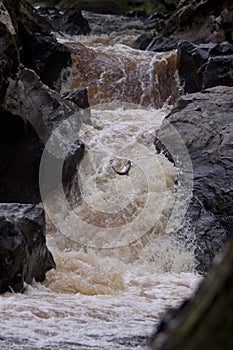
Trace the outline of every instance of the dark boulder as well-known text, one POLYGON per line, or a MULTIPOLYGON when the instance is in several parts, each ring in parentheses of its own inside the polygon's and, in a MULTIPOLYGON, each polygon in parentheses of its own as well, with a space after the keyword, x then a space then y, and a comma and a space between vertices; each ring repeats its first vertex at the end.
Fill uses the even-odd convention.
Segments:
POLYGON ((11 18, 7 10, 1 2, 0 7, 0 105, 5 95, 6 89, 8 85, 8 77, 11 76, 11 77, 16 73, 19 62, 19 54, 16 42, 16 35, 15 30, 12 23, 11 18))
MULTIPOLYGON (((41 156, 45 146, 52 133, 56 130, 56 136, 59 141, 60 153, 62 153, 61 158, 64 157, 63 180, 66 183, 70 182, 75 174, 77 165, 83 154, 84 150, 84 145, 79 139, 78 134, 82 117, 78 106, 70 101, 64 101, 58 93, 50 89, 42 83, 38 76, 31 70, 25 68, 19 71, 15 80, 11 79, 6 94, 3 106, 5 111, 2 117, 2 121, 1 162, 4 166, 1 170, 1 181, 5 186, 1 187, 0 198, 2 201, 11 202, 15 201, 19 202, 36 203, 40 201, 39 180, 39 169, 41 156), (59 125, 65 121, 67 122, 65 134, 63 129, 58 129, 59 125), (70 123, 69 117, 73 117, 70 123)), ((57 150, 52 156, 51 162, 55 162, 61 156, 57 150)), ((53 173, 51 173, 51 181, 53 178, 53 173)))
POLYGON ((86 88, 78 87, 80 88, 75 88, 71 90, 69 90, 65 92, 61 95, 64 100, 66 100, 70 101, 74 103, 79 107, 83 109, 86 109, 90 107, 88 99, 88 93, 86 88))
POLYGON ((43 210, 32 205, 20 204, 7 204, 1 203, 0 206, 0 293, 9 291, 20 292, 24 289, 24 282, 30 283, 34 280, 40 282, 44 280, 46 272, 55 267, 55 263, 50 252, 46 247, 45 228, 45 219, 43 210))
POLYGON ((69 90, 61 94, 62 98, 66 101, 70 101, 79 107, 79 112, 82 123, 83 122, 87 124, 91 124, 91 112, 88 97, 88 92, 86 88, 80 87, 79 88, 75 88, 71 90, 69 90))
POLYGON ((50 32, 51 31, 50 26, 46 20, 37 14, 36 10, 25 0, 4 0, 3 2, 10 14, 17 36, 18 45, 20 48, 20 60, 26 67, 34 70, 40 77, 43 82, 51 88, 58 90, 60 89, 61 80, 61 76, 64 69, 71 65, 71 56, 69 50, 63 45, 58 43, 55 38, 50 32))
POLYGON ((218 44, 214 43, 198 44, 197 45, 185 41, 178 44, 178 70, 181 83, 184 93, 190 93, 200 91, 204 89, 220 85, 227 86, 233 86, 233 45, 227 42, 225 42, 218 44))
POLYGON ((150 43, 153 38, 153 35, 151 34, 144 34, 146 33, 142 34, 141 36, 136 39, 132 45, 133 48, 135 49, 146 50, 146 49, 150 43))
POLYGON ((73 35, 89 34, 91 30, 89 26, 88 21, 83 17, 80 9, 75 6, 69 6, 71 7, 58 9, 54 7, 41 7, 36 10, 42 16, 48 21, 50 25, 52 30, 58 32, 63 32, 68 34, 73 35))
POLYGON ((233 88, 219 86, 202 92, 182 96, 178 101, 171 113, 165 119, 161 128, 157 134, 159 141, 163 143, 171 155, 180 173, 180 181, 183 181, 185 176, 193 177, 192 198, 187 212, 185 216, 183 226, 179 234, 182 238, 186 234, 187 228, 195 241, 195 253, 197 261, 197 271, 202 272, 206 272, 210 266, 215 255, 221 250, 224 243, 229 234, 229 230, 233 225, 233 145, 233 88), (192 164, 193 169, 192 174, 188 174, 187 163, 182 157, 179 145, 176 144, 174 130, 177 130, 188 151, 192 164))
POLYGON ((67 103, 61 98, 60 94, 44 85, 37 74, 32 70, 24 68, 18 72, 15 80, 11 80, 5 96, 4 105, 3 104, 5 110, 13 115, 21 117, 28 120, 33 126, 44 143, 45 144, 53 131, 63 121, 75 113, 77 114, 77 122, 80 127, 80 122, 78 115, 79 108, 75 104, 67 103))
POLYGON ((175 49, 181 40, 191 41, 195 43, 201 43, 214 42, 218 43, 226 41, 233 42, 233 5, 231 0, 225 0, 221 1, 215 0, 181 0, 178 4, 176 9, 168 20, 165 20, 163 25, 158 26, 158 20, 156 23, 154 36, 147 48, 148 50, 157 51, 166 51, 175 49))

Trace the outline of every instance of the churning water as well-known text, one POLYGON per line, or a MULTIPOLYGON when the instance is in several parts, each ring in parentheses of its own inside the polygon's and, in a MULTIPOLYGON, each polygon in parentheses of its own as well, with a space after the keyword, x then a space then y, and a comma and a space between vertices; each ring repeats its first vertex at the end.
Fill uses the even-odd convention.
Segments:
POLYGON ((108 36, 107 35, 60 39, 73 49, 73 68, 68 82, 63 86, 63 90, 79 86, 87 86, 91 105, 91 123, 82 125, 79 135, 87 147, 71 195, 72 208, 75 222, 63 222, 62 212, 57 215, 55 199, 51 197, 45 205, 52 207, 48 221, 47 243, 56 260, 57 270, 48 272, 45 283, 27 286, 24 294, 4 294, 0 300, 2 320, 0 338, 0 349, 96 349, 146 349, 150 335, 167 309, 177 305, 192 293, 200 279, 194 272, 194 259, 191 247, 176 240, 175 229, 182 217, 188 196, 177 196, 179 190, 177 169, 162 155, 157 155, 153 146, 154 135, 178 94, 175 52, 158 54, 134 50, 126 45, 133 35, 125 33, 125 42, 122 35, 108 36), (118 175, 113 168, 121 170, 129 159, 132 165, 127 176, 118 175), (60 234, 51 224, 50 220, 62 230, 60 234), (181 218, 173 212, 180 206, 181 218), (122 44, 115 44, 118 37, 122 44), (183 197, 185 203, 179 203, 183 197))

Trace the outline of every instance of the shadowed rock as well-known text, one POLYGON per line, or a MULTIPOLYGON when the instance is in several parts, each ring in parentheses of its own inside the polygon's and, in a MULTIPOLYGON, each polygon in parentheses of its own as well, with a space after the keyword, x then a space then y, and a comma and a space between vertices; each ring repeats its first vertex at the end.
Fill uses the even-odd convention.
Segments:
POLYGON ((5 95, 6 89, 8 85, 8 77, 13 76, 17 69, 19 62, 19 54, 16 42, 16 35, 15 30, 13 26, 11 18, 7 10, 4 5, 0 1, 0 105, 5 95))
POLYGON ((72 35, 77 35, 86 34, 90 33, 90 28, 86 19, 82 15, 80 9, 75 6, 70 7, 66 8, 60 10, 54 7, 41 7, 37 9, 37 12, 46 19, 49 23, 53 31, 62 32, 72 35))
POLYGON ((2 0, 9 13, 16 32, 18 45, 20 48, 20 60, 26 67, 34 70, 40 77, 43 82, 51 88, 60 90, 61 76, 63 69, 72 64, 69 50, 63 45, 58 43, 55 38, 50 32, 51 31, 50 26, 46 20, 37 14, 36 10, 25 0, 2 0))
POLYGON ((195 253, 197 261, 196 267, 199 272, 203 272, 207 271, 211 264, 215 255, 220 252, 225 241, 233 224, 233 150, 232 146, 233 142, 233 102, 232 98, 233 92, 233 87, 218 87, 205 90, 201 93, 196 93, 183 96, 180 98, 172 111, 165 119, 160 130, 158 131, 157 136, 169 151, 176 165, 180 172, 185 174, 186 169, 185 165, 182 161, 180 151, 174 143, 173 132, 170 125, 177 130, 188 150, 192 163, 194 180, 192 198, 184 221, 184 225, 180 232, 181 240, 188 227, 194 238, 195 242, 195 253))
MULTIPOLYGON (((67 122, 66 128, 67 132, 63 136, 63 130, 57 129, 56 134, 59 141, 59 147, 64 152, 63 182, 67 183, 71 181, 76 172, 76 167, 82 156, 84 151, 84 145, 78 138, 78 134, 81 122, 81 118, 79 113, 80 109, 76 104, 64 101, 56 91, 50 89, 42 83, 38 76, 31 70, 23 69, 19 71, 15 80, 11 80, 4 101, 4 126, 1 153, 5 164, 4 168, 1 172, 2 180, 5 185, 0 191, 1 201, 13 201, 34 203, 40 201, 39 184, 39 173, 40 159, 46 143, 51 135, 61 123, 67 122), (72 122, 69 122, 69 117, 72 117, 72 122), (16 184, 13 188, 11 184, 16 184), (9 164, 8 168, 5 166, 9 164)), ((55 189, 52 185, 54 175, 53 171, 56 171, 55 164, 60 156, 62 161, 63 155, 55 152, 51 157, 51 161, 54 165, 51 169, 51 189, 55 189)))
POLYGON ((233 86, 233 45, 226 42, 218 44, 214 43, 199 44, 197 45, 185 41, 178 44, 178 67, 179 75, 184 92, 185 93, 190 93, 200 91, 212 87, 220 85, 227 86, 233 86))
POLYGON ((24 282, 31 283, 35 278, 35 281, 44 281, 46 272, 55 267, 55 263, 50 252, 46 247, 45 230, 45 221, 43 209, 31 205, 21 204, 7 204, 1 203, 0 206, 0 293, 9 291, 20 292, 24 289, 24 282))
MULTIPOLYGON (((233 42, 233 5, 231 0, 225 0, 221 1, 215 0, 183 0, 178 3, 176 10, 172 14, 170 18, 164 21, 164 25, 158 25, 158 21, 155 22, 154 27, 155 31, 153 37, 147 47, 148 50, 157 51, 166 51, 175 49, 181 40, 191 41, 195 43, 201 43, 213 42, 218 43, 226 41, 233 42)), ((143 48, 145 39, 142 42, 142 47, 137 44, 138 48, 143 48)), ((148 38, 150 37, 150 33, 148 33, 148 38)))

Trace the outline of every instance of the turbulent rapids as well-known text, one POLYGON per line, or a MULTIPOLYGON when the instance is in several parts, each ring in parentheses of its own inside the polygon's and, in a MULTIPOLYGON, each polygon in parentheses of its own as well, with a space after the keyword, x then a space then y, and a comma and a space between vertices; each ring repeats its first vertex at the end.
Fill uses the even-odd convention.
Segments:
POLYGON ((193 291, 200 278, 194 274, 194 261, 192 249, 188 251, 177 241, 172 229, 180 219, 174 213, 174 208, 186 206, 178 201, 177 169, 162 154, 157 155, 153 144, 155 133, 178 95, 179 90, 176 74, 176 52, 160 53, 145 52, 134 50, 124 43, 111 45, 106 36, 94 36, 86 37, 58 37, 72 49, 73 66, 68 81, 63 84, 62 91, 81 86, 87 86, 91 107, 91 123, 81 125, 80 136, 86 147, 85 155, 80 165, 72 193, 72 208, 75 221, 64 222, 62 215, 56 214, 63 210, 58 198, 50 198, 45 205, 49 205, 47 241, 56 261, 57 269, 48 273, 45 283, 28 286, 24 295, 5 294, 1 299, 2 325, 0 343, 0 349, 109 349, 145 349, 149 336, 167 308, 176 305, 193 291), (132 166, 127 176, 119 176, 113 169, 121 170, 129 159, 132 166), (54 226, 54 221, 64 229, 59 233, 54 226))

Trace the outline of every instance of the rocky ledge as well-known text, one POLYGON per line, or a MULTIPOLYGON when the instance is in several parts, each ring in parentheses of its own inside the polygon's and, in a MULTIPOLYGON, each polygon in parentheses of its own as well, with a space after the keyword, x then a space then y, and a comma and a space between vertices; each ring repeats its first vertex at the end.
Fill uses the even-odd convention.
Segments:
POLYGON ((145 34, 138 38, 133 46, 140 49, 146 49, 156 51, 166 51, 175 49, 180 41, 183 40, 194 42, 195 44, 213 42, 218 43, 226 41, 231 42, 233 41, 233 5, 231 0, 224 0, 220 1, 216 0, 180 0, 176 9, 169 16, 163 16, 156 14, 148 18, 145 24, 145 34))
POLYGON ((63 7, 59 9, 55 7, 38 7, 37 11, 41 16, 47 20, 50 26, 53 31, 66 33, 72 35, 88 34, 91 30, 89 26, 88 21, 82 16, 81 9, 83 9, 77 6, 63 7))
MULTIPOLYGON (((66 128, 72 131, 72 142, 64 136, 62 130, 56 131, 57 143, 64 155, 64 163, 62 175, 63 187, 70 186, 78 164, 84 152, 84 144, 79 140, 78 135, 79 128, 82 121, 88 121, 89 114, 82 109, 88 107, 87 92, 84 88, 72 90, 62 97, 59 92, 62 79, 66 78, 66 70, 71 64, 71 54, 68 48, 58 43, 51 33, 51 27, 43 17, 39 16, 33 7, 26 0, 2 0, 0 4, 0 160, 1 164, 0 175, 1 184, 0 199, 0 292, 13 291, 23 291, 24 282, 30 283, 34 280, 43 282, 46 271, 56 267, 52 257, 46 246, 44 211, 34 205, 41 201, 39 185, 39 170, 41 158, 48 140, 60 124, 66 122, 66 128), (72 115, 72 123, 68 121, 72 115)), ((47 183, 49 191, 53 191, 56 185, 53 180, 54 171, 56 171, 56 164, 61 161, 59 153, 53 152, 49 154, 51 166, 51 178, 47 183)))
POLYGON ((0 204, 0 284, 0 293, 9 291, 20 292, 24 290, 24 282, 28 283, 32 283, 33 280, 41 282, 45 277, 45 273, 55 267, 55 263, 51 254, 46 246, 45 231, 45 219, 43 210, 32 205, 10 203, 12 204, 0 204))
POLYGON ((233 225, 233 150, 232 146, 233 142, 233 87, 218 86, 204 91, 185 95, 180 97, 171 113, 165 119, 157 135, 156 147, 159 152, 164 150, 161 146, 161 142, 166 146, 168 153, 172 158, 181 175, 181 181, 183 181, 182 176, 193 176, 193 184, 190 204, 184 220, 182 229, 180 231, 180 236, 184 239, 187 231, 191 232, 195 245, 195 253, 197 261, 197 271, 202 273, 207 271, 211 265, 214 257, 222 250, 223 244, 229 235, 229 231, 233 225), (182 156, 180 149, 175 142, 175 134, 177 130, 188 151, 192 164, 192 174, 186 174, 187 170, 187 165, 182 156))

